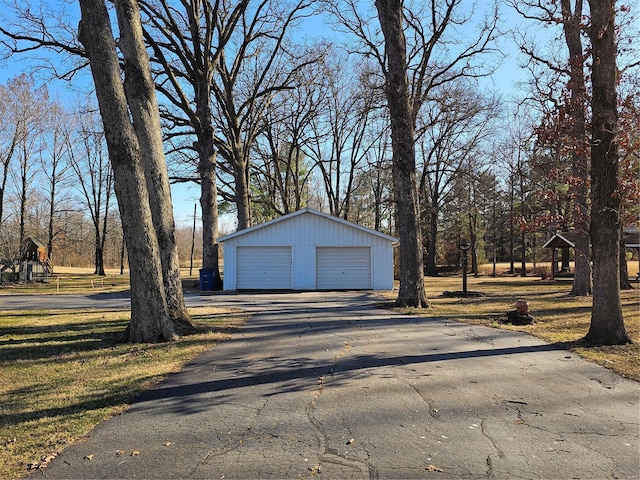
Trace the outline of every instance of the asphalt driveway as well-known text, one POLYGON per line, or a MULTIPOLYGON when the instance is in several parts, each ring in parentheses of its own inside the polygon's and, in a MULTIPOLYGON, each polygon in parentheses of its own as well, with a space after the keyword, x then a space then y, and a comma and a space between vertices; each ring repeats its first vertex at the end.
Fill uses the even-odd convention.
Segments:
POLYGON ((245 308, 256 313, 243 331, 208 352, 132 404, 129 411, 102 424, 88 437, 71 446, 35 476, 49 478, 142 478, 167 479, 324 478, 328 479, 375 478, 638 478, 640 474, 640 385, 527 335, 442 320, 402 315, 375 307, 379 299, 371 292, 210 295, 208 301, 245 308))

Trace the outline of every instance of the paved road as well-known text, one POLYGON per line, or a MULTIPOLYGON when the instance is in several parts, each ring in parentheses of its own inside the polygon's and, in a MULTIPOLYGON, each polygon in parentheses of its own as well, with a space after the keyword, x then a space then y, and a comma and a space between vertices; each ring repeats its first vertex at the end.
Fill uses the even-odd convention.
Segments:
POLYGON ((401 315, 377 308, 374 294, 345 292, 239 296, 211 295, 208 301, 242 305, 257 313, 242 332, 203 355, 178 374, 145 394, 125 413, 100 425, 89 437, 69 447, 36 477, 52 478, 213 478, 217 479, 282 478, 368 479, 373 478, 592 478, 638 478, 640 474, 640 385, 524 334, 462 324, 451 321, 401 315))
MULTIPOLYGON (((130 308, 130 295, 127 293, 97 293, 95 294, 60 294, 34 295, 12 294, 0 295, 0 311, 20 310, 31 309, 65 309, 88 308, 106 309, 121 308, 130 308)), ((219 295, 223 296, 226 294, 209 292, 199 292, 193 293, 185 294, 185 298, 190 306, 204 306, 210 304, 210 297, 213 295, 219 295)))

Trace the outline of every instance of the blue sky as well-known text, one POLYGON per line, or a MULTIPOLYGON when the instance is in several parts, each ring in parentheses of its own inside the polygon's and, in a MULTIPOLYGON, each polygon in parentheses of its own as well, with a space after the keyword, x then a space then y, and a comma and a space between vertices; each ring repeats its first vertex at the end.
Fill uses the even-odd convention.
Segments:
MULTIPOLYGON (((501 40, 500 50, 504 53, 503 62, 492 77, 483 81, 484 89, 493 90, 506 99, 516 96, 518 92, 517 83, 526 80, 526 74, 518 65, 518 52, 512 41, 506 37, 501 40)), ((192 225, 194 204, 198 204, 197 208, 199 216, 199 187, 195 185, 181 184, 172 187, 172 192, 177 225, 181 227, 188 227, 192 225)), ((0 82, 4 83, 8 79, 30 69, 31 62, 24 57, 14 58, 0 64, 0 82)), ((38 80, 48 84, 51 95, 63 101, 67 98, 74 99, 77 93, 70 92, 69 85, 63 82, 49 79, 47 71, 36 73, 38 80)), ((304 28, 304 34, 308 37, 321 36, 333 36, 330 27, 315 19, 306 21, 304 28)), ((522 22, 514 12, 505 11, 504 29, 522 22)), ((90 83, 88 72, 75 80, 82 90, 90 83)), ((232 228, 232 225, 227 225, 231 220, 225 218, 223 227, 232 228)))

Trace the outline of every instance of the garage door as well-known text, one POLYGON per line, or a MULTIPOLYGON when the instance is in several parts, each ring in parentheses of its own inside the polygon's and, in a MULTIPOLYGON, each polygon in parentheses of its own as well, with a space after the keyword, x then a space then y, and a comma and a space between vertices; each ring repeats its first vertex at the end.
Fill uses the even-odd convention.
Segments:
POLYGON ((237 251, 237 289, 291 289, 292 285, 292 262, 291 247, 260 247, 238 246, 237 251))
POLYGON ((371 256, 370 247, 316 247, 316 289, 371 289, 371 256))

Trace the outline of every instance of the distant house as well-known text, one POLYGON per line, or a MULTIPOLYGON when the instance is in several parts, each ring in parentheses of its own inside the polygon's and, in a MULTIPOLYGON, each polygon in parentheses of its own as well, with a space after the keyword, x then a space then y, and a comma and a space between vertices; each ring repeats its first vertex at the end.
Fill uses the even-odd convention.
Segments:
POLYGON ((224 290, 259 289, 324 290, 369 289, 393 289, 393 247, 399 243, 396 238, 312 209, 304 209, 265 223, 219 238, 224 247, 224 290))

